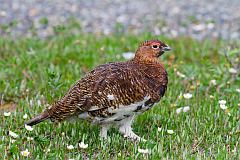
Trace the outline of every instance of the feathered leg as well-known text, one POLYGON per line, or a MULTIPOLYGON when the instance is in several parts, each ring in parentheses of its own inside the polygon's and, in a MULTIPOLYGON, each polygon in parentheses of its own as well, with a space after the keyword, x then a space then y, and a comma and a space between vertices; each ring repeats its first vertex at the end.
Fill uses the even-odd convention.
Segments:
POLYGON ((100 133, 100 137, 104 139, 107 139, 107 135, 108 129, 111 127, 107 124, 102 124, 104 125, 101 125, 100 133))
POLYGON ((145 142, 146 140, 140 137, 134 133, 131 126, 134 119, 134 116, 132 116, 127 118, 123 120, 122 120, 119 128, 119 132, 125 137, 132 139, 132 140, 143 141, 145 142))

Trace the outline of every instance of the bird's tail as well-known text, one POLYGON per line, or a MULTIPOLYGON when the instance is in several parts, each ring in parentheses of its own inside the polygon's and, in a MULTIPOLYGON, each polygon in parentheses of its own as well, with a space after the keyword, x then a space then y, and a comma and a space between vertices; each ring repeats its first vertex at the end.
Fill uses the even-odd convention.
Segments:
POLYGON ((32 126, 37 124, 50 118, 50 116, 47 110, 44 111, 44 112, 40 114, 26 122, 24 123, 27 125, 32 126))

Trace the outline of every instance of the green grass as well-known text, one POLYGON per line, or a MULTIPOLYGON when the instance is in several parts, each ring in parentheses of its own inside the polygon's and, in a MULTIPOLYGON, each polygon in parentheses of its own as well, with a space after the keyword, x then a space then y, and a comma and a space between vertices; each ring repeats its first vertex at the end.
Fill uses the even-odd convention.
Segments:
POLYGON ((122 52, 135 51, 140 41, 157 38, 148 34, 139 36, 128 35, 98 36, 94 35, 61 33, 51 38, 43 40, 36 38, 22 38, 15 40, 8 38, 0 38, 0 94, 2 103, 0 107, 1 120, 0 125, 0 159, 68 159, 73 158, 77 159, 89 157, 91 159, 192 159, 239 159, 239 111, 240 95, 236 90, 240 85, 240 77, 229 73, 230 64, 222 53, 226 51, 229 59, 235 64, 240 64, 239 49, 239 42, 228 43, 220 40, 213 41, 207 40, 200 42, 187 38, 170 39, 159 37, 173 48, 172 52, 165 53, 161 58, 169 74, 169 83, 166 95, 154 108, 138 117, 133 125, 134 131, 139 135, 145 138, 148 142, 135 143, 125 139, 114 129, 110 130, 108 140, 99 140, 99 127, 79 120, 73 123, 67 122, 56 124, 45 122, 35 126, 33 131, 27 131, 23 126, 24 122, 23 115, 27 114, 29 118, 41 112, 49 104, 63 96, 70 86, 97 65, 111 61, 123 61, 122 52), (190 105, 190 112, 176 114, 176 108, 190 105), (217 102, 221 99, 227 100, 228 110, 222 110, 217 102), (86 149, 77 148, 78 142, 83 140, 90 146, 86 149), (192 98, 188 100, 181 98, 180 93, 189 93, 193 94, 192 98), (20 136, 12 143, 13 138, 8 135, 9 129, 20 136), (151 150, 151 154, 143 154, 138 152, 138 148, 151 150), (27 157, 23 157, 20 152, 27 148, 31 154, 27 157), (3 116, 3 112, 11 110, 12 114, 8 117, 3 116), (211 79, 216 79, 217 86, 209 85, 211 79), (177 70, 187 76, 183 79, 177 75, 177 70), (67 144, 76 146, 74 150, 67 150, 67 144), (173 130, 175 134, 168 134, 166 130, 173 130), (33 140, 28 140, 27 137, 33 137, 33 140), (158 127, 163 128, 159 133, 158 127), (40 100, 41 104, 37 105, 40 100))

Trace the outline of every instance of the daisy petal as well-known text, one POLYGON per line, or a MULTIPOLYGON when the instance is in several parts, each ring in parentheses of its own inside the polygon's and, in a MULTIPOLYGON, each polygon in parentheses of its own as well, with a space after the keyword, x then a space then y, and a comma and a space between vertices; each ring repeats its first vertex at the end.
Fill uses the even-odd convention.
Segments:
POLYGON ((79 145, 80 148, 86 149, 88 146, 88 144, 84 144, 84 142, 80 142, 79 145))
POLYGON ((226 110, 228 107, 224 104, 220 104, 220 108, 224 110, 226 110))
POLYGON ((183 112, 187 112, 191 109, 190 108, 189 106, 185 106, 184 108, 183 106, 183 112))
POLYGON ((4 112, 4 115, 5 117, 9 117, 11 114, 11 112, 4 112))
POLYGON ((23 119, 27 119, 28 117, 27 113, 26 115, 25 113, 23 116, 23 119))
POLYGON ((192 98, 192 94, 190 93, 186 93, 182 95, 184 96, 183 97, 186 99, 188 99, 192 98))
POLYGON ((138 148, 138 151, 139 153, 148 154, 150 153, 150 150, 148 149, 144 149, 138 148))
POLYGON ((28 149, 27 149, 23 151, 21 151, 21 155, 25 157, 29 156, 30 152, 29 153, 28 149))
POLYGON ((11 131, 9 131, 9 135, 14 138, 18 138, 20 136, 15 133, 11 131))
POLYGON ((68 144, 67 149, 71 150, 75 148, 74 147, 73 145, 69 145, 68 144))
POLYGON ((173 134, 175 132, 172 130, 167 130, 168 135, 169 134, 173 134))
POLYGON ((177 108, 176 111, 177 114, 180 114, 183 108, 181 107, 179 108, 177 108))
POLYGON ((25 129, 29 131, 33 131, 33 128, 30 126, 25 124, 25 129))
POLYGON ((221 105, 225 105, 226 104, 226 100, 219 100, 219 104, 221 105))

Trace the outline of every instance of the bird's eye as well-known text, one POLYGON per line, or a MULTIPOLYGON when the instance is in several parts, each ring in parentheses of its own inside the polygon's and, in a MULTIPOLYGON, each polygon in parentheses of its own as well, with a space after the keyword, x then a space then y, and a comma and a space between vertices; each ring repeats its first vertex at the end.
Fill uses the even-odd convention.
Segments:
POLYGON ((157 49, 158 47, 158 45, 153 45, 152 47, 153 49, 157 49))

